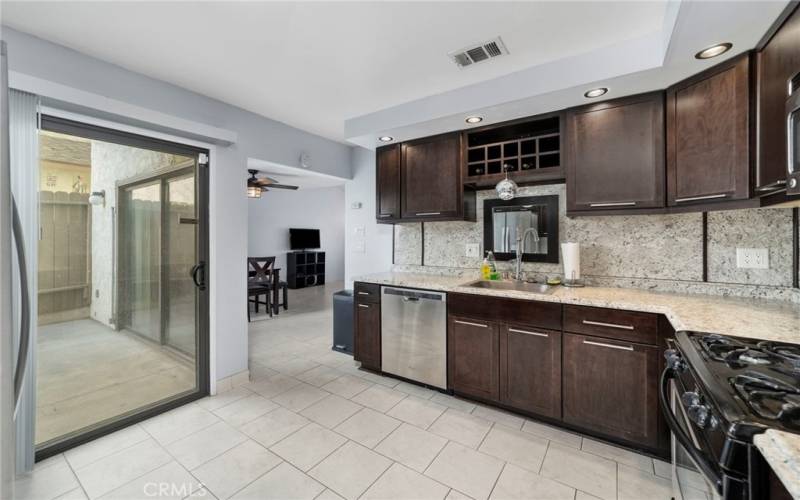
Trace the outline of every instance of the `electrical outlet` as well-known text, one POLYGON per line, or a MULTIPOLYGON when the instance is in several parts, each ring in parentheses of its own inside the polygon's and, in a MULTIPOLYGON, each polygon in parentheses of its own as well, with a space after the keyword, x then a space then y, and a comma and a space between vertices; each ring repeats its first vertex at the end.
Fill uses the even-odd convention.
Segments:
POLYGON ((768 249, 764 248, 736 248, 736 258, 737 268, 762 269, 769 269, 769 262, 768 249))
POLYGON ((480 245, 476 243, 467 243, 466 246, 466 257, 474 258, 478 258, 480 253, 480 245))

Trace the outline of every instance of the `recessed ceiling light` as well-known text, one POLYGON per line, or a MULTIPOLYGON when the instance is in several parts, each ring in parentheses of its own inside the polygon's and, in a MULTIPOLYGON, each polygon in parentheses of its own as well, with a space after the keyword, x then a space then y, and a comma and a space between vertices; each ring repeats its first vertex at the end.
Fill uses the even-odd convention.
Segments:
POLYGON ((381 136, 380 138, 379 136, 379 141, 384 142, 390 142, 394 140, 394 138, 390 136, 381 136))
POLYGON ((695 59, 707 59, 715 57, 720 55, 728 51, 732 48, 732 44, 727 42, 724 43, 716 44, 706 48, 702 50, 695 54, 695 59))
POLYGON ((483 117, 479 116, 470 116, 465 119, 466 123, 474 124, 479 123, 483 121, 483 117))
POLYGON ((600 87, 602 88, 597 88, 589 90, 583 94, 587 98, 594 98, 599 97, 606 94, 607 93, 609 89, 604 87, 600 87))

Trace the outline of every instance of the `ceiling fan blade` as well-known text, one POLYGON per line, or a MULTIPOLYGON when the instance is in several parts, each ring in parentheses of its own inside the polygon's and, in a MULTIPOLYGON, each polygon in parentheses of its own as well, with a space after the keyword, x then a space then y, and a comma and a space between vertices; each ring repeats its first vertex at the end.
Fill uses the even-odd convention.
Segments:
POLYGON ((255 185, 261 185, 261 186, 273 184, 267 179, 263 178, 257 178, 252 181, 255 185))
POLYGON ((298 186, 287 185, 279 184, 270 184, 269 187, 270 188, 286 189, 291 190, 297 190, 298 186))

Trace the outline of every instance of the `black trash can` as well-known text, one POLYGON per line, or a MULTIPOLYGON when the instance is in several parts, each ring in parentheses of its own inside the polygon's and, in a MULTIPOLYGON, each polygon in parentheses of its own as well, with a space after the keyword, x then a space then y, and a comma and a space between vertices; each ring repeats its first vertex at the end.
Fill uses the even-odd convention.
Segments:
POLYGON ((354 313, 353 290, 346 289, 333 294, 333 344, 332 349, 341 352, 353 355, 354 331, 354 324, 353 315, 354 313))

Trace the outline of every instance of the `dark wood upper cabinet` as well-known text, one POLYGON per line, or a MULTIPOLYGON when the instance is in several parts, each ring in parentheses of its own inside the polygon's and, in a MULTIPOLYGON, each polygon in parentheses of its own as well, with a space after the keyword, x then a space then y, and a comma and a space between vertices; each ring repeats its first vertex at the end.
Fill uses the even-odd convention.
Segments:
POLYGON ((464 212, 463 199, 464 190, 461 180, 461 133, 452 133, 403 142, 401 148, 401 211, 403 219, 424 220, 453 219, 462 216, 464 212))
POLYGON ((456 316, 449 316, 448 335, 448 357, 449 385, 457 393, 495 402, 499 400, 499 326, 492 322, 456 316))
POLYGON ((612 437, 654 448, 658 445, 658 421, 659 417, 658 386, 660 348, 596 337, 565 333, 563 337, 563 418, 565 422, 612 437))
POLYGON ((750 140, 751 110, 750 54, 743 54, 668 88, 666 101, 667 145, 667 197, 669 206, 678 206, 747 199, 750 195, 750 177, 751 155, 750 140))
POLYGON ((355 305, 354 359, 360 361, 363 367, 373 370, 380 371, 381 367, 381 329, 380 324, 381 320, 380 307, 380 303, 376 303, 368 298, 362 299, 356 298, 355 305))
POLYGON ((557 419, 561 419, 561 333, 523 325, 502 325, 500 336, 500 383, 501 403, 528 412, 557 419))
POLYGON ((401 189, 400 166, 401 158, 400 143, 378 148, 376 152, 376 217, 379 222, 389 222, 400 218, 400 195, 401 189))
POLYGON ((569 212, 619 209, 658 208, 665 206, 664 185, 665 174, 664 129, 664 93, 654 92, 572 109, 566 115, 566 138, 567 206, 569 212))
POLYGON ((757 146, 756 193, 761 194, 784 188, 787 174, 787 138, 785 105, 788 94, 788 83, 800 70, 800 9, 795 5, 795 10, 769 40, 757 57, 757 107, 758 123, 757 146))

